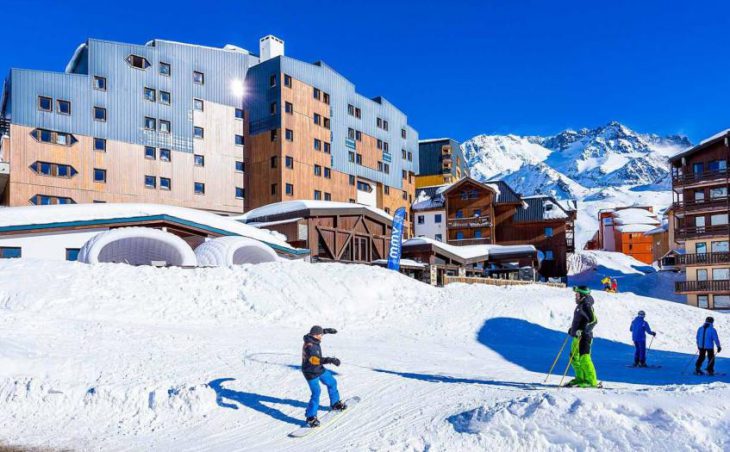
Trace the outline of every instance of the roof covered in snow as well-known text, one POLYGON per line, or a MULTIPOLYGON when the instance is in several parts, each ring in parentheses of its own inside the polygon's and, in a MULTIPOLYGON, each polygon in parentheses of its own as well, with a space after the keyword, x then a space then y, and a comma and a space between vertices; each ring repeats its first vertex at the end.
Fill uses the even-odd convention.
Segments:
POLYGON ((618 225, 653 225, 651 229, 661 224, 656 214, 644 208, 634 207, 617 210, 613 213, 614 218, 614 223, 618 225))
POLYGON ((571 214, 563 208, 563 206, 552 197, 545 195, 539 195, 537 196, 523 197, 524 207, 518 207, 513 218, 516 223, 568 220, 571 214))
POLYGON ((0 209, 0 233, 49 228, 60 228, 81 225, 97 225, 102 226, 115 223, 128 223, 132 221, 146 221, 153 219, 175 221, 194 227, 208 230, 223 235, 237 235, 262 241, 276 249, 289 253, 300 254, 307 252, 292 247, 284 241, 265 230, 261 230, 234 220, 233 217, 227 217, 204 211, 181 207, 156 204, 118 203, 94 203, 90 204, 77 204, 13 207, 0 209))
POLYGON ((344 214, 368 214, 379 218, 388 223, 392 222, 393 217, 384 211, 380 209, 360 204, 328 201, 306 200, 297 200, 293 201, 287 201, 270 204, 251 210, 240 216, 233 218, 244 223, 260 223, 278 221, 295 217, 303 217, 323 215, 344 214))
MULTIPOLYGON (((425 268, 426 264, 410 259, 401 259, 400 262, 401 267, 420 268, 425 268)), ((386 266, 389 260, 386 259, 379 259, 372 262, 372 264, 380 266, 386 266)))
MULTIPOLYGON (((464 178, 459 181, 451 184, 445 184, 418 188, 416 191, 416 197, 412 206, 413 211, 421 211, 442 209, 445 203, 443 198, 443 194, 455 185, 466 179, 464 178)), ((506 182, 494 180, 482 183, 472 179, 475 182, 485 186, 495 192, 496 200, 496 204, 516 204, 521 203, 521 197, 506 182)))
POLYGON ((440 253, 463 263, 470 263, 490 260, 513 256, 536 257, 538 252, 535 247, 531 245, 472 245, 460 246, 452 245, 426 237, 416 237, 408 240, 403 243, 404 250, 413 247, 425 245, 429 245, 440 253))
POLYGON ((669 228, 669 224, 668 223, 664 223, 660 226, 645 232, 644 234, 647 235, 654 235, 662 233, 667 232, 669 228))

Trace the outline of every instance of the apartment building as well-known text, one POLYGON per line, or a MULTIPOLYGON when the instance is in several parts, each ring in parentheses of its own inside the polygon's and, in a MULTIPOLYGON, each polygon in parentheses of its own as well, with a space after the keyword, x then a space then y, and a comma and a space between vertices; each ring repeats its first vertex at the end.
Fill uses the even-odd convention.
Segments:
POLYGON ((259 41, 259 56, 234 45, 217 48, 159 40, 137 45, 90 39, 76 50, 64 72, 12 69, 5 83, 0 106, 0 199, 3 205, 127 202, 160 203, 233 214, 277 201, 298 200, 329 200, 365 204, 391 212, 412 202, 418 165, 418 136, 403 113, 382 97, 368 98, 357 93, 353 84, 322 62, 308 63, 284 56, 284 41, 268 35, 259 41))
POLYGON ((461 148, 460 143, 450 138, 438 138, 419 141, 419 170, 416 180, 416 187, 419 188, 453 183, 464 177, 469 176, 469 169, 465 158, 461 148))
POLYGON ((702 141, 699 145, 670 158, 674 202, 672 212, 674 240, 684 247, 684 253, 678 253, 676 263, 685 270, 686 280, 677 282, 675 288, 677 293, 687 294, 687 304, 710 309, 730 309, 730 223, 729 219, 730 201, 728 194, 730 187, 730 173, 727 166, 730 161, 730 131, 726 131, 702 141))
POLYGON ((599 250, 618 252, 631 256, 638 260, 650 265, 655 259, 653 245, 653 238, 645 233, 661 226, 661 221, 651 206, 622 206, 610 209, 603 209, 598 212, 599 226, 597 240, 597 245, 599 250))

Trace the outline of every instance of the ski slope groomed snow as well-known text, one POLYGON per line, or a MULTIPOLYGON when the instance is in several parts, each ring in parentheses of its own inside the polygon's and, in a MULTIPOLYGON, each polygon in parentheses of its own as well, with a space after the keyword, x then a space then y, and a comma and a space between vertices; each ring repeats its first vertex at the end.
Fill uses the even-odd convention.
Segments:
MULTIPOLYGON (((593 359, 606 389, 558 389, 559 374, 543 385, 545 374, 566 335, 574 305, 571 290, 533 286, 505 288, 477 285, 434 288, 384 269, 354 265, 279 262, 228 268, 191 269, 136 267, 119 264, 90 265, 18 259, 0 261, 0 444, 56 450, 295 451, 349 450, 424 451, 493 451, 584 450, 607 451, 722 451, 730 448, 730 378, 690 376, 695 332, 709 312, 679 304, 628 294, 595 293, 598 321, 593 359), (309 390, 299 370, 302 337, 314 323, 339 329, 339 334, 324 336, 323 354, 340 358, 343 364, 335 369, 342 397, 361 396, 363 401, 331 425, 299 440, 286 436, 301 425, 309 390), (663 366, 657 369, 627 369, 634 353, 627 328, 640 308, 658 334, 648 354, 649 363, 663 366)), ((730 322, 723 314, 715 313, 721 341, 729 338, 730 322)), ((730 361, 720 354, 717 371, 730 371, 730 361)), ((557 365, 557 375, 565 370, 567 352, 557 365)))

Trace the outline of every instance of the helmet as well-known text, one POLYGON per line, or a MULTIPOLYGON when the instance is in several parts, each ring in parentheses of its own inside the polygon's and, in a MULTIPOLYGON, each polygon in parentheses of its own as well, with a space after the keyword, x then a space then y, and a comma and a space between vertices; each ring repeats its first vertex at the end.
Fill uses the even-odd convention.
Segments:
POLYGON ((573 291, 582 295, 586 295, 590 294, 590 290, 587 286, 583 285, 579 286, 575 286, 573 287, 573 291))
POLYGON ((706 318, 706 323, 714 323, 714 318, 710 316, 706 318))
POLYGON ((645 311, 641 310, 638 312, 638 316, 643 317, 646 315, 645 311))

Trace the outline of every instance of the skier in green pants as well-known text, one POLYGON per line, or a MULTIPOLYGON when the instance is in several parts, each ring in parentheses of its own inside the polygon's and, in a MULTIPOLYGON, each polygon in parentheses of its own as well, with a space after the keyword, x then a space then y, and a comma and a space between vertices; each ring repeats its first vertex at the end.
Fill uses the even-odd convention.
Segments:
POLYGON ((572 323, 568 333, 573 338, 571 346, 571 363, 575 373, 575 378, 566 384, 566 386, 589 387, 598 387, 597 375, 591 357, 591 348, 593 337, 593 328, 597 322, 597 318, 593 309, 594 300, 590 294, 590 289, 585 286, 574 287, 576 306, 572 323))

